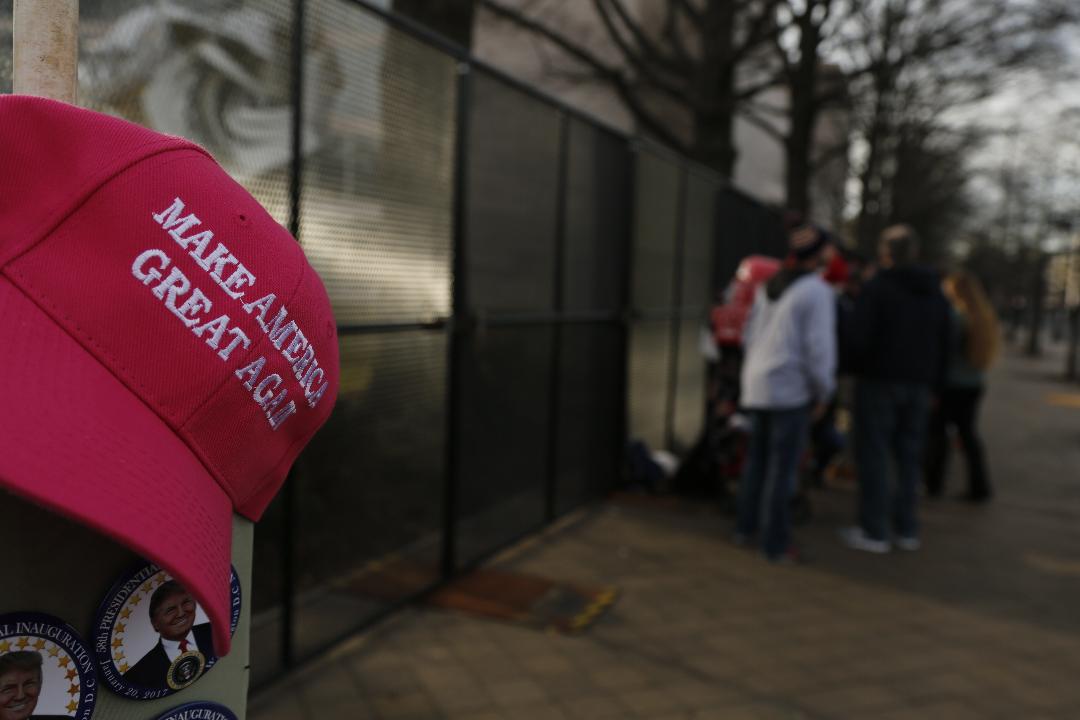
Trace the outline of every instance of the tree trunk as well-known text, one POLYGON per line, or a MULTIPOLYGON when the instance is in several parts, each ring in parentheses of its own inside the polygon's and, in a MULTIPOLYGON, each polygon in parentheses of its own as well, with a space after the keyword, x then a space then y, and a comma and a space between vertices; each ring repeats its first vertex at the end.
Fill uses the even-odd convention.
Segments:
POLYGON ((877 236, 882 228, 882 210, 881 205, 883 194, 881 171, 883 149, 882 145, 886 134, 884 113, 880 96, 870 130, 867 136, 867 157, 865 166, 860 174, 860 207, 856 230, 858 247, 861 253, 870 258, 876 257, 877 236))
POLYGON ((730 179, 733 175, 737 156, 734 140, 735 78, 734 67, 736 2, 709 2, 702 21, 703 60, 698 65, 695 87, 701 109, 695 113, 693 154, 697 160, 715 169, 723 178, 730 179))
POLYGON ((886 213, 883 205, 886 194, 884 171, 886 150, 885 146, 893 120, 891 114, 897 83, 897 77, 900 68, 891 63, 899 25, 903 22, 908 6, 906 2, 900 5, 888 4, 884 7, 877 66, 872 75, 874 102, 873 115, 867 135, 868 153, 866 165, 861 174, 861 193, 860 212, 857 223, 857 241, 859 249, 868 257, 877 257, 877 237, 885 223, 886 213))
POLYGON ((1037 255, 1034 264, 1034 275, 1032 279, 1030 323, 1028 330, 1028 334, 1026 350, 1026 355, 1030 357, 1037 357, 1041 355, 1041 332, 1042 328, 1045 302, 1045 285, 1044 281, 1045 269, 1045 255, 1040 251, 1036 251, 1037 255))
POLYGON ((875 72, 874 79, 875 101, 872 120, 866 138, 868 148, 866 164, 860 176, 861 184, 860 211, 857 223, 857 239, 859 250, 868 257, 876 257, 878 236, 885 225, 887 214, 884 206, 886 195, 885 163, 887 151, 886 143, 891 134, 893 97, 895 93, 895 77, 886 66, 875 72))
POLYGON ((734 168, 737 156, 733 141, 733 121, 731 113, 720 112, 718 113, 699 113, 694 120, 694 138, 693 155, 694 159, 712 168, 725 179, 731 179, 734 173, 734 168))
POLYGON ((817 4, 810 1, 803 15, 797 19, 800 30, 800 56, 795 71, 794 82, 790 84, 790 100, 791 104, 789 133, 785 143, 786 181, 786 204, 788 209, 795 210, 809 218, 811 210, 810 184, 812 173, 812 159, 813 143, 819 111, 817 99, 818 91, 818 52, 821 39, 819 26, 814 23, 813 15, 817 4))
POLYGON ((810 195, 811 163, 810 155, 812 148, 812 121, 799 123, 803 126, 795 128, 796 112, 792 111, 793 128, 785 143, 786 179, 786 208, 798 211, 805 217, 809 217, 812 210, 812 203, 810 195))

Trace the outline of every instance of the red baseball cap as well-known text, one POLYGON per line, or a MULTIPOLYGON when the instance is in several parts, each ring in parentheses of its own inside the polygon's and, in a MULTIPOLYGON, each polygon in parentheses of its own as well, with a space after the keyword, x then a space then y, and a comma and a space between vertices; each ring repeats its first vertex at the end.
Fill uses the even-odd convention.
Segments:
POLYGON ((229 600, 232 512, 256 521, 280 487, 293 461, 331 412, 338 386, 339 364, 336 328, 326 291, 295 240, 199 146, 108 116, 42 98, 0 95, 0 432, 0 486, 108 535, 164 568, 192 591, 212 621, 215 647, 221 655, 229 650, 229 600))

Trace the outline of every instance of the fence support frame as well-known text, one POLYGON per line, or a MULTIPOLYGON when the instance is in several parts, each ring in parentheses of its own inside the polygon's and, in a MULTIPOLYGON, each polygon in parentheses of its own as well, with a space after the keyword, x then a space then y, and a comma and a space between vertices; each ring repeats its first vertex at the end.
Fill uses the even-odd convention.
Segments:
MULTIPOLYGON (((291 98, 293 109, 291 133, 290 199, 288 229, 298 243, 301 239, 301 210, 303 163, 303 98, 304 94, 303 69, 306 5, 305 0, 294 0, 294 30, 291 52, 291 98)), ((296 511, 298 472, 296 464, 290 471, 283 488, 282 579, 282 599, 281 657, 283 670, 287 670, 295 664, 295 647, 293 630, 296 614, 295 610, 296 558, 297 553, 296 526, 298 520, 296 511)))
POLYGON ((680 163, 679 168, 680 172, 677 199, 677 211, 672 275, 671 310, 671 324, 669 332, 669 370, 664 427, 664 441, 666 449, 673 452, 675 448, 675 419, 679 372, 679 347, 682 321, 682 287, 686 229, 687 223, 689 170, 685 164, 680 163))
POLYGON ((459 468, 460 425, 458 418, 461 399, 461 368, 464 361, 464 334, 467 330, 469 316, 467 242, 468 162, 472 81, 471 65, 461 61, 457 67, 456 117, 454 159, 454 183, 452 207, 452 304, 451 315, 447 328, 447 364, 446 417, 443 502, 443 528, 441 562, 441 574, 444 581, 452 578, 458 569, 457 554, 457 528, 460 473, 459 468))

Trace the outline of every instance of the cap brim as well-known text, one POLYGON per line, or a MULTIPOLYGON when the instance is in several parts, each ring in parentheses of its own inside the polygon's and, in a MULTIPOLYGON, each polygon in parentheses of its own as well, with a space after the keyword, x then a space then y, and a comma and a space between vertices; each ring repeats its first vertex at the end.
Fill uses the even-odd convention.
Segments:
POLYGON ((0 356, 0 484, 12 491, 108 536, 164 568, 192 592, 212 622, 214 647, 220 656, 228 652, 231 637, 229 607, 232 502, 201 462, 164 422, 22 292, 0 274, 0 325, 6 338, 0 356))

